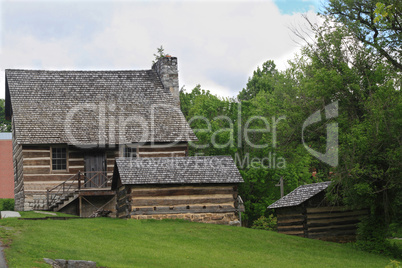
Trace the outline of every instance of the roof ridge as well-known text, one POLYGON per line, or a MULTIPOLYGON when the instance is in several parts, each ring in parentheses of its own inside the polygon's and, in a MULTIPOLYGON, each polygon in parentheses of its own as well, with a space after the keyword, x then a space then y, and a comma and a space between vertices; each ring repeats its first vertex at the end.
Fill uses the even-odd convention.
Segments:
POLYGON ((278 200, 271 204, 268 208, 277 208, 284 207, 295 206, 299 205, 307 200, 312 197, 325 190, 332 182, 333 181, 326 181, 324 182, 311 183, 309 184, 301 185, 296 188, 288 194, 282 197, 278 200), (310 189, 309 192, 306 192, 307 189, 310 189), (324 186, 326 185, 326 187, 320 187, 321 185, 324 186))

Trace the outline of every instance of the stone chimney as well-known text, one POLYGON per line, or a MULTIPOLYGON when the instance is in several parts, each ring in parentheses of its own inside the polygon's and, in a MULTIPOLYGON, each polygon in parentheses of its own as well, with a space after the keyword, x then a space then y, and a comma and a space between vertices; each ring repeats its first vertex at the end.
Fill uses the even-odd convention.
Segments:
POLYGON ((180 108, 179 85, 178 75, 177 58, 168 56, 160 58, 157 62, 153 64, 152 69, 156 71, 164 87, 164 89, 171 92, 173 96, 176 105, 180 108))

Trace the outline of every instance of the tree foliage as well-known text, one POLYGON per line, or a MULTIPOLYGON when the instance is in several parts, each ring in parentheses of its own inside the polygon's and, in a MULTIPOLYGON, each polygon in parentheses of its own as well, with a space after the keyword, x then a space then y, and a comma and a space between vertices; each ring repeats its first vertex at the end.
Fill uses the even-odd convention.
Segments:
POLYGON ((203 145, 216 138, 223 147, 210 145, 204 148, 191 148, 191 154, 203 153, 207 155, 225 154, 233 156, 245 182, 240 187, 240 193, 245 203, 246 211, 243 219, 249 226, 262 216, 268 217, 272 213, 265 208, 280 198, 277 183, 280 178, 284 177, 285 195, 300 185, 320 181, 332 180, 327 201, 355 208, 370 208, 369 218, 359 226, 359 243, 364 249, 385 251, 390 249, 385 240, 388 223, 402 221, 402 183, 401 178, 402 120, 401 73, 395 61, 400 61, 397 45, 400 37, 395 37, 391 32, 398 33, 397 24, 400 14, 396 14, 398 4, 385 2, 385 9, 371 1, 333 1, 327 11, 342 23, 336 23, 330 15, 321 26, 312 28, 315 35, 315 42, 308 44, 295 59, 289 62, 289 69, 280 72, 276 70, 274 62, 269 60, 256 69, 243 90, 239 94, 237 100, 219 98, 198 86, 191 93, 181 92, 182 109, 193 128, 204 129, 195 133, 203 145), (322 153, 327 152, 326 141, 329 131, 328 124, 336 123, 339 135, 337 148, 338 164, 332 167, 307 152, 306 147, 322 153), (361 16, 375 24, 371 30, 378 31, 387 23, 396 29, 387 30, 379 36, 371 36, 361 20, 357 25, 349 16, 361 16), (325 119, 325 107, 335 101, 338 105, 337 117, 325 119), (304 129, 303 125, 308 117, 318 111, 321 115, 321 121, 312 124, 304 129), (268 160, 258 161, 274 157, 277 161, 274 165, 268 160), (196 116, 202 116, 208 120, 191 120, 196 116), (378 54, 384 55, 381 49, 388 53, 385 60, 378 54), (277 165, 279 159, 284 159, 284 166, 277 165), (341 10, 339 14, 334 13, 336 9, 341 10), (312 171, 317 171, 316 175, 312 177, 312 171), (374 22, 377 15, 382 16, 374 22), (206 121, 211 123, 209 128, 206 121))
POLYGON ((361 42, 374 48, 377 52, 388 60, 393 66, 402 71, 402 2, 398 0, 383 0, 379 2, 378 0, 329 0, 325 14, 334 16, 337 21, 343 23, 354 36, 361 42))
POLYGON ((4 99, 0 99, 0 132, 11 132, 11 122, 10 120, 6 120, 5 115, 5 101, 4 99))
POLYGON ((275 63, 271 60, 267 60, 269 61, 264 62, 261 70, 259 66, 253 73, 253 77, 249 78, 247 83, 246 88, 241 91, 238 96, 238 99, 242 101, 245 100, 249 100, 256 96, 260 91, 265 91, 272 92, 275 86, 278 73, 275 63))
POLYGON ((189 94, 181 90, 181 109, 195 132, 199 141, 190 145, 190 155, 231 155, 235 161, 245 181, 240 187, 239 192, 245 202, 246 212, 243 219, 246 224, 250 226, 256 220, 264 215, 268 217, 270 212, 266 208, 280 197, 280 189, 275 186, 281 177, 285 177, 284 192, 288 193, 301 184, 313 182, 309 168, 310 161, 314 161, 299 142, 287 142, 288 137, 283 133, 292 130, 291 124, 281 119, 277 125, 277 144, 273 145, 273 131, 258 132, 266 127, 265 122, 259 118, 264 118, 268 121, 269 127, 273 127, 272 116, 284 111, 290 106, 279 107, 273 104, 282 104, 281 98, 287 94, 285 90, 277 89, 271 92, 261 91, 251 101, 244 101, 240 103, 233 99, 227 99, 219 98, 202 89, 201 86, 197 86, 189 94), (255 145, 265 146, 259 150, 255 145))
MULTIPOLYGON (((334 171, 333 179, 336 183, 333 189, 332 198, 340 200, 345 204, 355 208, 360 207, 369 207, 371 212, 368 221, 377 223, 375 229, 384 234, 387 226, 390 222, 401 217, 401 204, 398 198, 402 192, 401 173, 401 148, 402 104, 400 90, 400 73, 389 63, 373 56, 373 48, 362 46, 359 39, 346 27, 334 25, 328 21, 316 31, 317 42, 303 51, 303 55, 309 58, 307 65, 303 59, 299 59, 294 63, 300 66, 299 84, 309 96, 311 104, 322 99, 323 104, 339 100, 339 115, 337 119, 339 126, 339 164, 334 171)), ((360 236, 360 240, 364 237, 369 241, 378 241, 379 236, 385 244, 385 236, 369 232, 360 231, 366 236, 360 236), (368 232, 373 236, 367 236, 368 232)), ((366 223, 363 228, 371 225, 366 223)))

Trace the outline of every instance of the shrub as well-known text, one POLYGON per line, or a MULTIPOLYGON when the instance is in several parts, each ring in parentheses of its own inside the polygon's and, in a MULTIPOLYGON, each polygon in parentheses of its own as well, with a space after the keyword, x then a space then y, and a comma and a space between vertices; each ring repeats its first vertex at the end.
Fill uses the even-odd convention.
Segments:
POLYGON ((389 231, 388 236, 391 237, 398 237, 402 238, 402 224, 400 223, 391 223, 389 227, 389 231))
POLYGON ((0 211, 13 211, 14 209, 14 199, 0 199, 0 211))
POLYGON ((399 268, 401 267, 400 262, 399 262, 395 260, 391 260, 390 263, 384 268, 399 268))
POLYGON ((262 216, 253 222, 252 229, 258 229, 276 231, 277 229, 277 218, 272 215, 272 214, 267 217, 263 216, 262 216))
POLYGON ((402 258, 402 252, 397 245, 393 244, 386 239, 388 231, 385 224, 383 220, 377 218, 372 215, 365 219, 360 222, 357 234, 357 240, 356 245, 359 249, 370 252, 390 256, 397 258, 402 258))

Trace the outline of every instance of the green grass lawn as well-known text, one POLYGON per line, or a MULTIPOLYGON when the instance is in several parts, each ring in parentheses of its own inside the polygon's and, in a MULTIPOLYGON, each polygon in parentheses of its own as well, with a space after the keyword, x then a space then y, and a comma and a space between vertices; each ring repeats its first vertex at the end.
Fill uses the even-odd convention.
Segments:
MULTIPOLYGON (((176 267, 335 267, 384 267, 390 262, 390 258, 355 250, 351 246, 284 235, 273 232, 236 227, 168 220, 160 221, 151 221, 127 220, 107 218, 60 220, 18 220, 14 218, 0 220, 0 238, 10 246, 4 250, 10 267, 50 267, 44 263, 43 258, 60 259, 90 260, 97 262, 98 266, 115 267, 147 267, 151 266, 176 267)), ((23 217, 32 217, 31 213, 23 213, 23 217)))

